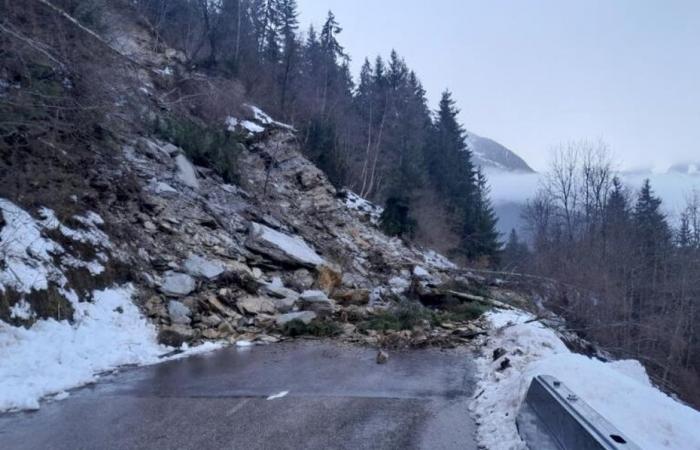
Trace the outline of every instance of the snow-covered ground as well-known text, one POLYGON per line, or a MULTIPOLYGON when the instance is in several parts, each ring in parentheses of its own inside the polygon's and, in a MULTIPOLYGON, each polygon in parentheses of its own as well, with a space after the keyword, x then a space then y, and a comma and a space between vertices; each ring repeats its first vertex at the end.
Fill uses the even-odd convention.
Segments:
MULTIPOLYGON (((92 212, 73 217, 85 227, 74 229, 61 224, 51 210, 46 208, 39 210, 40 220, 35 219, 27 211, 0 197, 0 211, 5 223, 0 229, 0 253, 2 257, 0 268, 0 292, 11 290, 20 295, 19 301, 10 307, 10 317, 32 327, 14 326, 0 320, 0 411, 20 409, 37 409, 41 399, 49 395, 58 400, 67 397, 66 390, 95 381, 101 373, 124 365, 147 364, 163 361, 158 357, 174 349, 157 344, 156 328, 146 320, 132 301, 134 290, 130 285, 118 286, 92 292, 91 300, 79 298, 68 282, 65 271, 77 267, 85 267, 94 275, 101 273, 108 258, 106 253, 112 246, 106 234, 98 228, 104 223, 100 216, 92 212), (74 311, 72 321, 49 319, 33 320, 37 317, 24 295, 45 290, 54 285, 70 303, 74 311), (96 261, 84 261, 45 235, 47 230, 57 230, 68 239, 93 245, 98 256, 96 261)), ((182 355, 211 350, 218 347, 215 343, 186 350, 182 355)))
POLYGON ((471 409, 478 423, 477 436, 480 444, 491 450, 526 449, 516 430, 515 419, 532 377, 542 374, 551 375, 559 379, 599 413, 642 448, 646 450, 667 449, 700 449, 700 412, 678 402, 654 387, 640 363, 633 360, 616 361, 607 363, 570 352, 553 330, 536 321, 526 323, 534 317, 526 313, 515 311, 496 311, 486 315, 494 329, 484 348, 484 356, 477 361, 480 380, 471 409), (507 353, 494 361, 492 355, 496 348, 504 348, 507 353), (505 357, 510 360, 510 367, 502 371, 497 370, 505 357))

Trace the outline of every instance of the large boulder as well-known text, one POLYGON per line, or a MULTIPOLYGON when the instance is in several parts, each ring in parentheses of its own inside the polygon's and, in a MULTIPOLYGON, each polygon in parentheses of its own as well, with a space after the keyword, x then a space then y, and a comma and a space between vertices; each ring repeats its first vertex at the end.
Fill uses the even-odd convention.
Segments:
POLYGON ((194 167, 186 157, 182 154, 178 154, 175 158, 175 160, 177 167, 177 175, 180 181, 186 185, 194 189, 198 189, 200 185, 199 184, 194 167))
POLYGON ((285 234, 261 224, 253 222, 250 226, 248 238, 246 242, 246 247, 255 252, 266 256, 274 261, 284 264, 296 266, 315 267, 325 264, 325 260, 314 251, 305 241, 298 237, 285 234))
POLYGON ((177 297, 182 297, 186 296, 195 290, 196 286, 196 282, 190 275, 183 273, 168 271, 164 275, 160 288, 161 292, 168 296, 177 297))
POLYGON ((184 267, 187 273, 195 277, 205 278, 206 279, 211 280, 215 279, 224 272, 225 269, 223 264, 219 261, 207 259, 198 255, 192 254, 184 261, 184 267))
POLYGON ((332 314, 335 308, 335 302, 327 297, 327 296, 323 291, 315 290, 309 290, 304 292, 300 296, 299 301, 301 309, 315 312, 322 316, 332 314))

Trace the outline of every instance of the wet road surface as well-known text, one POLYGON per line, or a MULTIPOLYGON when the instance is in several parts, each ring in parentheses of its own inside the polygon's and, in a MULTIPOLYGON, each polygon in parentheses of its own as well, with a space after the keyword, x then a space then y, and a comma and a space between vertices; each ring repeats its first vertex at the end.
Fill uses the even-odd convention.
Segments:
POLYGON ((468 352, 463 350, 417 350, 390 353, 389 361, 381 366, 375 363, 375 350, 327 342, 303 341, 242 349, 228 348, 207 354, 124 371, 103 378, 98 384, 73 391, 67 400, 42 404, 40 411, 0 415, 0 449, 384 449, 476 449, 473 439, 474 425, 467 409, 473 385, 473 370, 468 352), (267 399, 285 391, 289 393, 280 398, 267 399))

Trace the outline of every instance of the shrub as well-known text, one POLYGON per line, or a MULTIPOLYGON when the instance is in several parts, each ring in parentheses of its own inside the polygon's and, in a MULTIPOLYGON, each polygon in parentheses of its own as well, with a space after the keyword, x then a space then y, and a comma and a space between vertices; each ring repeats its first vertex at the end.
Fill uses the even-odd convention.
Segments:
POLYGON ((195 164, 210 168, 217 172, 226 182, 237 182, 239 178, 237 161, 242 145, 235 134, 226 130, 200 125, 190 120, 167 118, 158 118, 154 123, 154 133, 160 138, 174 144, 183 149, 186 154, 195 164))
POLYGON ((303 336, 330 337, 339 335, 342 331, 337 323, 333 322, 316 319, 307 324, 300 320, 296 319, 284 324, 281 331, 287 336, 294 337, 303 336))

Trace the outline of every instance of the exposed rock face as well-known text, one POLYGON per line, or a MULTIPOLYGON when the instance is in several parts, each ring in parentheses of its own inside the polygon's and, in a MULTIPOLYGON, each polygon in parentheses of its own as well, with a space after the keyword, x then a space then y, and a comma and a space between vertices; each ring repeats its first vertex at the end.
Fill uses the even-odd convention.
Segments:
POLYGON ((176 297, 183 297, 193 292, 196 286, 195 280, 189 275, 177 272, 170 271, 165 273, 160 289, 165 295, 176 297))
POLYGON ((255 252, 260 253, 280 263, 300 266, 315 267, 326 263, 309 245, 300 238, 282 233, 264 225, 253 222, 250 227, 249 237, 246 243, 247 247, 255 252))

